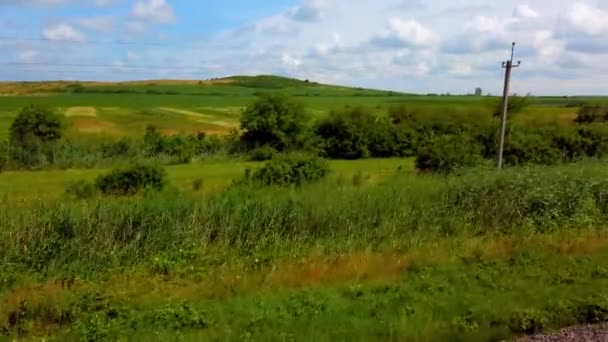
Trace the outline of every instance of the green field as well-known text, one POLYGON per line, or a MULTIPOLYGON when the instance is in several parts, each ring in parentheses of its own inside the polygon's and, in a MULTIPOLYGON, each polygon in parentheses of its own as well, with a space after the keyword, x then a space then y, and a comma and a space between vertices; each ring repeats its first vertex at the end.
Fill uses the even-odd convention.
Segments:
MULTIPOLYGON (((6 153, 13 160, 0 175, 0 341, 124 341, 501 341, 580 324, 608 322, 608 154, 607 123, 574 123, 582 104, 605 103, 605 98, 534 97, 525 110, 513 118, 513 139, 507 147, 508 169, 495 171, 492 150, 483 152, 477 144, 494 135, 496 123, 490 118, 498 99, 489 97, 420 95, 326 85, 269 76, 200 81, 155 81, 120 83, 65 82, 0 84, 0 124, 0 144, 9 136, 9 128, 22 108, 31 104, 50 107, 67 120, 65 136, 40 159, 28 164, 23 155, 6 153), (268 162, 251 161, 257 148, 246 150, 228 133, 240 127, 241 113, 262 93, 280 93, 299 101, 315 123, 333 111, 365 107, 372 116, 342 127, 336 146, 367 138, 366 145, 385 158, 370 158, 371 154, 347 155, 351 160, 329 159, 327 174, 318 150, 274 151, 268 162), (104 192, 97 179, 139 164, 167 172, 161 187, 139 187, 133 192, 104 192), (412 126, 376 120, 395 106, 400 106, 412 126), (452 162, 459 166, 446 172, 419 168, 422 154, 431 161, 438 154, 439 167, 452 162), (264 184, 261 170, 292 181, 291 185, 264 184), (143 151, 160 146, 175 155, 143 151), (92 193, 68 192, 78 184, 92 193), (158 127, 158 135, 144 132, 149 125, 158 127), (183 145, 191 154, 182 159, 183 145), (206 132, 206 136, 184 134, 206 132)), ((122 174, 133 185, 137 176, 122 174)))
MULTIPOLYGON (((73 182, 82 180, 92 181, 99 175, 109 170, 106 169, 73 169, 69 170, 25 171, 4 172, 0 174, 0 192, 7 199, 56 199, 64 194, 67 185, 73 182)), ((217 161, 205 161, 185 165, 167 166, 169 182, 181 191, 192 192, 192 182, 197 179, 203 179, 204 184, 202 192, 212 192, 221 190, 227 187, 234 181, 242 177, 246 169, 254 170, 260 167, 263 163, 239 161, 221 160, 217 161)), ((405 172, 414 172, 413 159, 371 159, 369 160, 347 161, 331 161, 331 178, 350 182, 355 174, 360 172, 371 182, 377 182, 384 178, 395 174, 400 167, 405 172)))
MULTIPOLYGON (((250 81, 229 81, 232 83, 207 83, 199 84, 192 82, 186 84, 157 81, 120 84, 85 84, 83 92, 74 92, 69 83, 47 88, 40 86, 39 93, 29 95, 28 85, 15 85, 14 94, 0 97, 0 138, 4 138, 12 120, 21 108, 30 104, 42 105, 54 108, 67 116, 73 133, 119 135, 142 134, 147 125, 154 124, 169 133, 206 131, 212 134, 225 134, 231 129, 238 128, 238 120, 241 110, 253 101, 257 93, 274 92, 291 96, 304 103, 312 116, 321 117, 333 110, 361 106, 380 112, 392 106, 403 105, 421 112, 437 115, 464 115, 483 116, 490 112, 498 99, 494 98, 467 96, 429 96, 312 84, 275 78, 264 82, 252 77, 250 81)), ((606 102, 604 98, 577 97, 573 98, 532 98, 532 106, 517 119, 531 124, 568 123, 573 121, 578 108, 565 105, 586 102, 606 102)), ((3 88, 0 84, 0 95, 3 88)))

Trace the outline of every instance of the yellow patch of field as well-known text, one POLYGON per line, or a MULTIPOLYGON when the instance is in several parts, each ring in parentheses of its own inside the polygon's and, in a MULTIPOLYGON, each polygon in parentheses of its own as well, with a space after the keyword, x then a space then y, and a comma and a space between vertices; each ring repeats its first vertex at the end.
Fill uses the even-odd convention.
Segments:
POLYGON ((93 107, 71 107, 64 112, 64 115, 68 117, 95 117, 97 116, 97 112, 95 108, 93 107))
POLYGON ((84 133, 98 133, 117 134, 121 134, 121 130, 117 125, 113 123, 108 121, 104 121, 91 118, 83 118, 72 121, 72 127, 79 132, 84 133))
POLYGON ((194 117, 213 118, 212 116, 192 111, 168 107, 159 107, 161 110, 178 114, 194 117))
POLYGON ((199 109, 225 113, 230 114, 237 114, 241 112, 245 107, 198 107, 199 109))
POLYGON ((184 115, 198 122, 211 125, 230 128, 236 128, 238 125, 238 123, 234 121, 218 120, 216 116, 204 114, 192 111, 167 107, 159 107, 161 110, 178 114, 184 115))

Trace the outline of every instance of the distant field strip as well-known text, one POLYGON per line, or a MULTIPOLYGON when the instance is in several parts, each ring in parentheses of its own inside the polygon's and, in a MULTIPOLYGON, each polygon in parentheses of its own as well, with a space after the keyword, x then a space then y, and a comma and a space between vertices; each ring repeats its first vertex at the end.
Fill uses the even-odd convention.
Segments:
POLYGON ((96 117, 97 115, 97 110, 93 107, 72 107, 65 110, 64 115, 68 117, 96 117))
POLYGON ((238 122, 220 119, 216 116, 201 113, 187 110, 183 109, 179 109, 167 107, 159 107, 161 110, 173 113, 184 115, 194 120, 195 121, 207 124, 211 124, 224 127, 234 128, 238 126, 238 122))

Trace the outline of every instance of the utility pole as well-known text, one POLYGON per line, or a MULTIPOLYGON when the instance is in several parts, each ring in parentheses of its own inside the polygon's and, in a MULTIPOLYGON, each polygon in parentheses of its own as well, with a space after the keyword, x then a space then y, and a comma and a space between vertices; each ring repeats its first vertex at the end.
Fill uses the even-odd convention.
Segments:
POLYGON ((512 46, 510 60, 502 63, 502 68, 506 69, 505 74, 505 78, 503 98, 502 123, 501 121, 500 142, 498 156, 498 169, 503 169, 503 159, 507 122, 508 110, 509 92, 512 68, 520 67, 522 61, 518 61, 516 65, 513 64, 514 50, 516 43, 513 41, 512 46))

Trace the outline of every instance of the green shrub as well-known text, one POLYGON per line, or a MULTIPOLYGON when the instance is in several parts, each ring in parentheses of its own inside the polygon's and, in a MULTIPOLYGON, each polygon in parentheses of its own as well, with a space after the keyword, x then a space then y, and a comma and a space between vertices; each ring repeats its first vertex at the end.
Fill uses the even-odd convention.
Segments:
POLYGON ((110 195, 132 195, 146 188, 159 191, 164 187, 166 180, 166 173, 164 169, 156 166, 137 164, 136 165, 111 171, 109 174, 99 176, 96 181, 96 186, 103 194, 110 195))
POLYGON ((289 154, 276 158, 269 162, 263 167, 253 174, 253 179, 267 185, 278 185, 282 186, 291 185, 300 185, 304 183, 317 181, 323 178, 329 171, 329 167, 327 162, 319 157, 300 154, 289 154))
POLYGON ((535 310, 526 310, 513 313, 510 319, 509 326, 510 330, 515 333, 536 334, 542 332, 547 326, 549 322, 546 312, 535 310))
POLYGON ((82 180, 81 181, 71 182, 66 188, 66 194, 74 197, 77 199, 85 199, 94 197, 98 193, 94 183, 82 180))
POLYGON ((202 189, 204 181, 203 178, 198 178, 194 180, 192 184, 192 187, 194 191, 198 191, 202 189))
POLYGON ((512 129, 506 139, 504 153, 504 160, 506 165, 516 166, 517 165, 523 165, 528 163, 549 165, 561 162, 564 158, 560 150, 553 144, 551 132, 544 130, 524 130, 512 129))
POLYGON ((17 115, 10 128, 11 160, 26 167, 36 167, 53 162, 55 143, 63 137, 63 132, 65 124, 63 118, 49 109, 41 107, 31 106, 27 106, 17 115))
POLYGON ((241 117, 241 128, 244 132, 241 138, 243 142, 247 147, 252 148, 263 146, 270 146, 279 151, 283 151, 296 148, 299 142, 303 140, 303 136, 307 135, 309 130, 308 124, 309 119, 302 105, 284 96, 268 94, 260 94, 258 99, 252 104, 245 109, 241 117))
POLYGON ((375 127, 375 117, 367 111, 361 108, 355 108, 353 109, 348 109, 342 112, 335 112, 318 123, 315 129, 316 134, 321 138, 325 154, 330 158, 349 159, 353 159, 366 158, 370 156, 369 146, 370 142, 370 134, 375 127))
POLYGON ((136 147, 133 141, 128 138, 123 138, 113 142, 106 142, 101 145, 101 149, 102 157, 106 159, 123 158, 133 157, 136 153, 136 147))
POLYGON ((435 136, 430 138, 423 142, 417 153, 416 160, 416 166, 420 171, 427 172, 434 172, 444 174, 451 173, 463 168, 473 166, 479 164, 482 159, 479 145, 467 134, 458 134, 456 135, 451 135, 435 136))
POLYGON ((0 141, 0 173, 4 171, 8 167, 9 155, 9 147, 8 143, 4 141, 0 141))
POLYGON ((252 161, 267 161, 273 159, 277 152, 275 149, 269 146, 264 146, 256 148, 249 153, 249 159, 252 161))
POLYGON ((454 178, 447 192, 447 207, 460 213, 466 213, 472 220, 472 224, 480 229, 531 226, 547 231, 563 226, 571 227, 603 222, 606 216, 606 200, 608 192, 608 173, 602 168, 588 168, 583 164, 565 167, 553 168, 542 166, 509 169, 498 172, 475 172, 458 178, 454 178))
POLYGON ((580 124, 587 124, 605 120, 608 115, 608 109, 597 105, 583 105, 578 112, 575 121, 580 124))
POLYGON ((362 172, 360 170, 353 175, 352 182, 353 186, 358 187, 362 186, 364 183, 369 177, 370 176, 364 176, 362 172))

